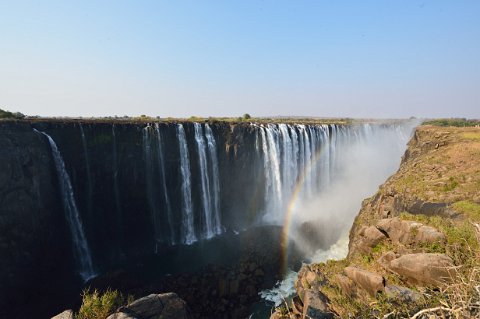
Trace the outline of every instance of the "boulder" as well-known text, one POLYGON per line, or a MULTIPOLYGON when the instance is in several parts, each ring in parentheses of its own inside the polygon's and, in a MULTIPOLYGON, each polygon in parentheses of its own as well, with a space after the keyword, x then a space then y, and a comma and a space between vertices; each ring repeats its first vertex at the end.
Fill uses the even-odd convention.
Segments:
POLYGON ((124 307, 119 308, 116 313, 111 315, 106 319, 178 319, 190 319, 191 315, 185 302, 174 293, 166 293, 164 294, 152 294, 137 300, 124 307))
POLYGON ((302 319, 332 319, 334 314, 330 312, 328 308, 327 301, 328 301, 325 295, 323 295, 320 291, 311 289, 304 290, 303 304, 303 308, 302 319))
POLYGON ((366 291, 372 296, 376 296, 376 293, 384 291, 385 280, 384 280, 383 276, 355 267, 347 267, 343 270, 348 278, 349 278, 356 284, 366 291))
POLYGON ((375 226, 363 226, 359 231, 359 237, 357 238, 355 243, 356 249, 362 252, 369 252, 371 248, 375 247, 379 243, 387 237, 375 226))
POLYGON ((388 268, 389 270, 407 278, 414 284, 439 286, 444 283, 451 282, 454 274, 453 271, 454 265, 452 259, 444 254, 424 253, 418 253, 414 254, 407 254, 390 261, 388 268))
POLYGON ((73 311, 71 310, 66 310, 61 313, 51 318, 52 319, 72 319, 74 318, 73 311))
POLYGON ((445 235, 434 228, 415 221, 408 221, 402 220, 397 217, 384 219, 378 221, 377 226, 381 231, 385 232, 394 243, 410 244, 417 243, 426 243, 445 242, 445 235))
POLYGON ((354 296, 355 292, 355 286, 352 280, 349 278, 341 274, 337 274, 334 280, 338 287, 341 289, 342 293, 349 297, 350 297, 354 296))

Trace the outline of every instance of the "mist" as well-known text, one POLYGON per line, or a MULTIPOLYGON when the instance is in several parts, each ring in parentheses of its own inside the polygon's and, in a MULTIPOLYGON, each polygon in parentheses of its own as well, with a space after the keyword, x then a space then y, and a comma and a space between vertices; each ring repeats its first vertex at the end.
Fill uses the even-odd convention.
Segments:
POLYGON ((406 145, 418 121, 411 121, 393 126, 368 127, 363 129, 366 134, 358 135, 354 140, 343 139, 339 147, 338 153, 342 156, 336 159, 336 169, 331 183, 328 187, 309 199, 298 200, 293 209, 290 238, 303 252, 307 260, 318 262, 333 258, 338 259, 346 256, 348 249, 348 233, 355 217, 359 211, 363 200, 373 195, 384 181, 398 169, 403 154, 406 149, 406 145))

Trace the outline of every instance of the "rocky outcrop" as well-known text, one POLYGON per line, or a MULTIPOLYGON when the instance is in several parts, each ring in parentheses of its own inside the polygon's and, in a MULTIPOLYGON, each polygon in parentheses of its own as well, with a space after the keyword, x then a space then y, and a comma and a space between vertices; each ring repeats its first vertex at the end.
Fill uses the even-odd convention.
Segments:
POLYGON ((152 294, 134 301, 126 306, 120 308, 113 314, 106 318, 108 319, 191 319, 192 317, 185 302, 174 293, 167 293, 163 294, 152 294))

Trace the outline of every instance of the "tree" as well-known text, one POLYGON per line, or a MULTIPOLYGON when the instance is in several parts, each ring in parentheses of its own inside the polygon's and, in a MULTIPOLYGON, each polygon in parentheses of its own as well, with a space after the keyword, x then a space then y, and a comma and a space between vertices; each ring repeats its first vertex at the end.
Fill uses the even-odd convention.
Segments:
POLYGON ((250 119, 251 118, 250 114, 246 113, 243 115, 244 120, 245 119, 250 119))

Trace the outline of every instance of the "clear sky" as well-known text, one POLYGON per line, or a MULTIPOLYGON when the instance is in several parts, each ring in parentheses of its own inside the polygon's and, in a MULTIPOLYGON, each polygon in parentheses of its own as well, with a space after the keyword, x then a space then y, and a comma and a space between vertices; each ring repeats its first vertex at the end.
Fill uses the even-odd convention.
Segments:
POLYGON ((31 115, 76 116, 139 115, 188 117, 192 116, 240 116, 246 112, 254 116, 283 115, 341 117, 480 117, 480 1, 444 0, 418 1, 392 0, 319 1, 252 1, 240 0, 104 1, 0 1, 0 107, 31 115))

